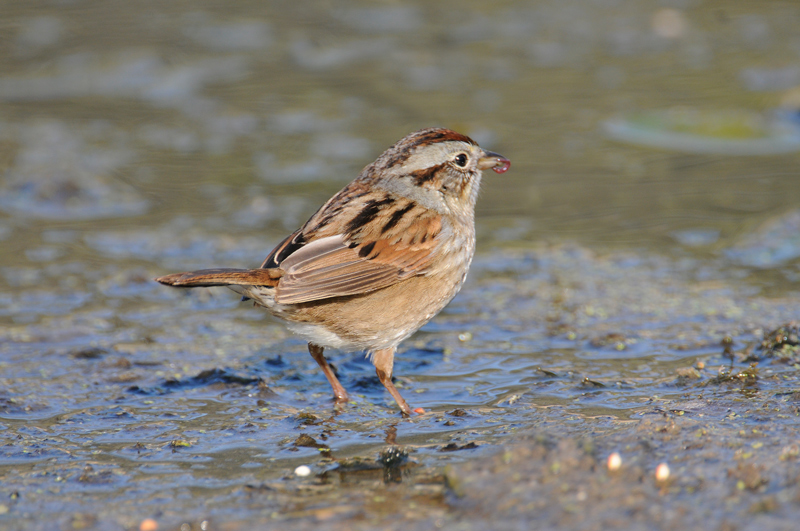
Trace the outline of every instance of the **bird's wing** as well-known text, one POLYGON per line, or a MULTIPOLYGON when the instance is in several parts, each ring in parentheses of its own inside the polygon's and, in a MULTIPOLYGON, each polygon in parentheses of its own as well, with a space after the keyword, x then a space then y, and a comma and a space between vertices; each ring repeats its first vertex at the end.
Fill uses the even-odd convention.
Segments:
POLYGON ((439 235, 442 230, 442 216, 406 199, 395 201, 402 204, 383 204, 386 210, 370 216, 363 213, 372 211, 369 206, 353 210, 355 215, 349 223, 334 225, 342 230, 336 231, 332 224, 313 225, 314 217, 299 231, 282 242, 265 261, 265 265, 275 265, 284 271, 276 290, 276 301, 280 303, 299 303, 336 297, 361 294, 387 287, 417 274, 424 274, 439 249, 439 235))

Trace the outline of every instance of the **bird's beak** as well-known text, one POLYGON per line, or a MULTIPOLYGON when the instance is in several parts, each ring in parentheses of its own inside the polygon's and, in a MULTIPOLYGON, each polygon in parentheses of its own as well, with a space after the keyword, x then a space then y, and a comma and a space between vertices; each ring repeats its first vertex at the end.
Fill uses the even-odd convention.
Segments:
POLYGON ((484 152, 482 157, 478 161, 477 165, 479 169, 484 170, 491 168, 494 171, 499 174, 506 172, 510 167, 510 160, 494 152, 484 152))

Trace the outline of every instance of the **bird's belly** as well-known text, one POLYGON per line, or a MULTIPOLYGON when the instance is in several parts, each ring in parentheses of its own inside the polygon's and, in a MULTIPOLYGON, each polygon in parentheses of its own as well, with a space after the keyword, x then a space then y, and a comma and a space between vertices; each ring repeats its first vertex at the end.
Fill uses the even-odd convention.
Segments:
POLYGON ((275 315, 285 321, 289 329, 311 342, 321 346, 349 350, 361 350, 372 351, 395 347, 430 320, 446 306, 459 290, 463 279, 463 274, 458 271, 458 276, 448 275, 447 278, 420 276, 410 278, 392 286, 361 295, 342 297, 289 305, 274 304, 268 308, 275 315))

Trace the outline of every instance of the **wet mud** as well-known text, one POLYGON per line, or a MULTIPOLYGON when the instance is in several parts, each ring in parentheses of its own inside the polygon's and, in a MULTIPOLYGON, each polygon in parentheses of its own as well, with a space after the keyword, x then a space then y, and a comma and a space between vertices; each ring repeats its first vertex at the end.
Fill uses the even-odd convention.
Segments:
POLYGON ((0 50, 0 530, 404 529, 794 529, 800 512, 799 386, 800 266, 798 152, 785 150, 766 157, 732 153, 727 140, 754 133, 737 122, 693 124, 723 150, 676 151, 681 142, 648 147, 605 135, 602 123, 640 111, 723 117, 785 115, 797 97, 799 9, 785 2, 665 3, 628 2, 534 2, 377 5, 354 1, 312 7, 284 2, 255 6, 83 2, 36 6, 6 3, 0 50), (305 344, 262 311, 224 289, 172 291, 151 280, 168 272, 214 266, 252 267, 387 146, 414 129, 435 125, 456 128, 513 160, 509 173, 484 177, 477 215, 478 251, 463 291, 440 315, 400 346, 394 383, 411 405, 427 412, 404 420, 362 353, 325 351, 352 399, 337 407, 305 344))
MULTIPOLYGON (((352 403, 335 407, 323 380, 308 360, 302 343, 275 329, 269 348, 264 346, 267 323, 240 319, 258 310, 227 305, 224 290, 210 304, 204 294, 165 291, 144 281, 136 297, 154 298, 149 310, 161 312, 168 303, 183 308, 164 323, 147 322, 148 337, 102 340, 95 346, 67 347, 64 336, 38 326, 37 338, 5 338, 5 375, 2 400, 4 473, 16 485, 6 507, 31 529, 52 504, 69 503, 76 513, 92 516, 97 526, 135 526, 143 511, 171 527, 208 520, 233 529, 258 523, 299 525, 427 527, 438 522, 467 529, 496 529, 498 513, 509 529, 530 521, 600 529, 612 525, 702 528, 709 520, 743 529, 772 517, 780 521, 797 509, 798 324, 780 322, 785 315, 798 315, 799 299, 749 296, 731 281, 697 282, 698 266, 623 254, 601 255, 579 247, 558 245, 527 253, 504 251, 477 260, 468 290, 438 319, 400 352, 398 385, 429 413, 403 420, 362 356, 340 353, 333 357, 345 386, 354 391, 352 403), (672 474, 662 486, 655 478, 655 467, 664 461, 672 474), (615 451, 622 455, 622 468, 608 472, 605 459, 615 451), (109 499, 129 500, 130 505, 107 505, 109 499), (505 270, 501 277, 494 266, 500 256, 505 270), (294 472, 300 465, 310 468, 307 477, 294 472), (187 331, 182 338, 167 333, 174 328, 187 331)), ((76 323, 89 319, 72 311, 76 323)))

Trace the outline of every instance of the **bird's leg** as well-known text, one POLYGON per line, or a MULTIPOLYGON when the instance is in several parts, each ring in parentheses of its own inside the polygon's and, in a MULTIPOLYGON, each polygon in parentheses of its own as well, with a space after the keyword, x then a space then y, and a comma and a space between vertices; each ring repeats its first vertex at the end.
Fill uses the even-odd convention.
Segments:
POLYGON ((385 387, 396 401, 404 416, 411 416, 411 409, 407 403, 400 394, 392 382, 393 365, 395 348, 389 348, 376 351, 373 355, 372 360, 376 368, 377 375, 380 381, 385 387))
POLYGON ((310 343, 307 346, 312 357, 320 367, 331 385, 333 392, 337 402, 346 402, 348 399, 348 394, 337 378, 323 354, 323 347, 310 343))

